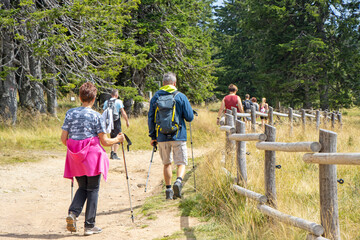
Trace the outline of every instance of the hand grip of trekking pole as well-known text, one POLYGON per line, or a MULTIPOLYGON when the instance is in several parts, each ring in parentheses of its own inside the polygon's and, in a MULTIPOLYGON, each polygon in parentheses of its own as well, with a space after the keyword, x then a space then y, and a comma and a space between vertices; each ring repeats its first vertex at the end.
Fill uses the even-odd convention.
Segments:
POLYGON ((129 146, 133 144, 132 143, 128 136, 124 133, 123 133, 125 138, 127 142, 127 151, 129 151, 129 146))
POLYGON ((193 109, 193 114, 196 116, 198 116, 198 113, 194 110, 193 109))

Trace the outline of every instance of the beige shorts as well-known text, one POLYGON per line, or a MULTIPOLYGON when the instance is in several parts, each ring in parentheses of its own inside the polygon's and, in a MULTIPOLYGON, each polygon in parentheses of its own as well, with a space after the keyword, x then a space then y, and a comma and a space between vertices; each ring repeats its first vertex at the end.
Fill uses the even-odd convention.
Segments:
POLYGON ((158 142, 160 156, 164 165, 171 164, 174 158, 174 163, 177 165, 187 165, 187 150, 186 141, 170 141, 166 142, 158 142), (171 149, 173 152, 173 156, 171 156, 171 149))

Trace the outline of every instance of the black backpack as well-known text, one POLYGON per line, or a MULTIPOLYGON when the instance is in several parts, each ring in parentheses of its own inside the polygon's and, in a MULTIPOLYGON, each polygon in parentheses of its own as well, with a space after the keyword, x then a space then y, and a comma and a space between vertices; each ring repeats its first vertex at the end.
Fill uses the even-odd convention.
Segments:
POLYGON ((116 107, 115 108, 115 103, 116 99, 109 99, 107 104, 107 108, 112 110, 113 117, 113 121, 115 121, 119 119, 120 118, 120 114, 115 113, 116 107))
POLYGON ((179 130, 181 126, 179 126, 179 118, 176 114, 176 105, 175 96, 180 92, 176 91, 172 93, 165 95, 160 95, 157 100, 156 103, 155 115, 154 119, 156 132, 156 136, 157 138, 159 132, 167 136, 169 139, 175 135, 179 130))
POLYGON ((244 107, 244 110, 251 109, 251 106, 252 104, 250 100, 244 100, 244 105, 243 103, 244 107))

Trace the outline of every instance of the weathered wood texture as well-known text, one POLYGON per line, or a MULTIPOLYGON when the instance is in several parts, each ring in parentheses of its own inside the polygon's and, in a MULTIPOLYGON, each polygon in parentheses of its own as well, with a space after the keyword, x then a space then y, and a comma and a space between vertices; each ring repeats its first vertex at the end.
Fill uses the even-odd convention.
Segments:
POLYGON ((225 117, 221 117, 219 122, 220 126, 224 126, 225 124, 225 117))
POLYGON ((251 114, 249 113, 237 113, 237 117, 251 117, 251 114))
MULTIPOLYGON (((225 145, 226 153, 225 164, 231 163, 232 165, 233 156, 233 152, 235 148, 235 141, 229 139, 229 137, 232 133, 236 132, 234 118, 235 117, 231 114, 226 113, 225 115, 226 121, 226 126, 230 126, 231 127, 230 131, 226 131, 226 141, 225 145)), ((231 110, 230 113, 232 113, 231 110)), ((228 113, 228 110, 227 111, 228 113)))
POLYGON ((320 126, 320 112, 318 109, 316 112, 316 130, 319 130, 320 126))
POLYGON ((301 109, 301 115, 302 125, 304 129, 306 125, 306 119, 305 110, 303 109, 301 109))
POLYGON ((293 110, 290 106, 289 108, 289 112, 288 115, 291 128, 293 125, 293 110))
POLYGON ((269 125, 273 125, 272 126, 274 125, 273 116, 273 109, 270 105, 269 107, 268 117, 268 121, 269 125))
MULTIPOLYGON (((328 165, 320 164, 319 167, 320 194, 320 205, 321 223, 325 230, 324 237, 336 240, 340 240, 339 213, 338 208, 337 185, 337 170, 336 165, 328 165)), ((337 142, 337 133, 321 129, 320 132, 319 141, 322 146, 321 152, 326 153, 332 153, 336 152, 337 142)))
POLYGON ((225 126, 221 126, 218 128, 222 131, 224 131, 228 133, 232 133, 231 134, 236 132, 236 130, 233 126, 229 126, 223 125, 225 126))
POLYGON ((274 218, 275 219, 279 221, 305 230, 318 236, 323 234, 324 232, 324 227, 316 223, 308 221, 304 219, 292 216, 281 212, 275 209, 265 205, 258 205, 257 207, 262 213, 274 218))
MULTIPOLYGON (((268 204, 272 207, 276 208, 277 206, 276 193, 275 170, 276 160, 276 156, 275 151, 267 151, 266 149, 265 154, 265 166, 264 170, 265 170, 264 174, 265 180, 265 194, 268 200, 268 204)), ((275 142, 276 138, 276 128, 267 124, 265 126, 265 133, 267 137, 266 142, 275 142)))
POLYGON ((251 126, 252 132, 256 132, 256 110, 254 105, 252 105, 251 108, 251 126))
MULTIPOLYGON (((246 157, 246 142, 244 141, 237 141, 236 144, 236 157, 238 184, 243 185, 241 186, 246 186, 247 182, 247 176, 246 157)), ((245 135, 246 123, 241 121, 237 120, 235 121, 236 125, 236 133, 241 134, 245 135)), ((231 138, 234 134, 230 136, 231 138)))
POLYGON ((331 127, 334 128, 335 126, 335 113, 333 113, 335 112, 331 113, 331 127))
POLYGON ((319 142, 298 142, 292 143, 272 142, 256 142, 256 147, 261 150, 277 151, 290 152, 319 152, 321 148, 321 146, 319 142))
POLYGON ((360 153, 318 153, 312 154, 308 153, 303 156, 303 158, 304 162, 308 163, 327 164, 348 165, 360 165, 360 153))
POLYGON ((267 201, 267 200, 266 196, 263 195, 252 191, 245 188, 241 187, 237 185, 233 185, 233 189, 238 193, 241 195, 256 201, 262 204, 266 203, 267 201))
POLYGON ((268 117, 269 116, 268 113, 264 113, 256 111, 255 112, 257 116, 268 117))
POLYGON ((276 112, 274 110, 273 115, 274 115, 282 117, 288 117, 288 114, 287 114, 276 112))
POLYGON ((266 140, 266 136, 265 134, 255 133, 248 133, 246 134, 233 134, 229 136, 230 141, 231 140, 238 141, 264 141, 266 140))

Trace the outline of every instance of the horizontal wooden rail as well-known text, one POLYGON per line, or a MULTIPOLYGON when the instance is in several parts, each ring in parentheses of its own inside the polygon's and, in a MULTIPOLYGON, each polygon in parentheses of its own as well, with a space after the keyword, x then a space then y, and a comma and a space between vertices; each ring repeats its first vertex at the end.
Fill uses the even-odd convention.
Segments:
POLYGON ((256 113, 255 111, 256 115, 264 117, 268 117, 268 113, 264 113, 256 111, 256 113))
POLYGON ((275 209, 265 205, 258 205, 257 207, 262 213, 274 218, 279 221, 288 224, 308 231, 318 236, 321 236, 324 232, 324 227, 320 225, 301 218, 295 217, 281 212, 275 209))
POLYGON ((249 113, 237 113, 237 117, 251 117, 251 114, 249 113))
POLYGON ((303 159, 303 161, 307 163, 328 164, 349 165, 360 165, 360 153, 317 153, 313 154, 307 153, 309 154, 304 154, 303 159))
POLYGON ((288 114, 281 113, 277 112, 273 112, 273 115, 275 115, 283 117, 288 117, 288 114))
POLYGON ((302 116, 298 114, 293 113, 293 117, 296 117, 301 118, 302 116))
POLYGON ((266 203, 267 201, 267 197, 263 195, 252 191, 234 184, 233 187, 234 190, 241 195, 254 200, 262 204, 266 203))
POLYGON ((231 134, 236 132, 236 129, 232 126, 220 126, 220 130, 223 131, 227 131, 225 132, 231 133, 231 134))
POLYGON ((306 118, 307 117, 315 118, 317 116, 310 114, 305 114, 306 118))
POLYGON ((267 136, 264 134, 253 133, 251 134, 233 134, 229 136, 230 141, 231 140, 238 141, 265 141, 267 136))
POLYGON ((272 142, 257 142, 255 147, 261 150, 275 151, 292 152, 319 152, 321 148, 321 144, 318 142, 298 142, 292 143, 272 142))

